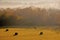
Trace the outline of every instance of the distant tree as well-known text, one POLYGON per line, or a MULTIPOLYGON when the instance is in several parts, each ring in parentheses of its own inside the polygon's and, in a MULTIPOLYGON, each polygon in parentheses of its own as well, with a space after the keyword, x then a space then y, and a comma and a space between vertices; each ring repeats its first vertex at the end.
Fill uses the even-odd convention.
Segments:
POLYGON ((7 19, 5 18, 5 14, 4 14, 0 16, 0 26, 6 26, 7 22, 7 19))
POLYGON ((16 17, 14 16, 9 16, 7 20, 10 26, 11 25, 16 25, 16 17))

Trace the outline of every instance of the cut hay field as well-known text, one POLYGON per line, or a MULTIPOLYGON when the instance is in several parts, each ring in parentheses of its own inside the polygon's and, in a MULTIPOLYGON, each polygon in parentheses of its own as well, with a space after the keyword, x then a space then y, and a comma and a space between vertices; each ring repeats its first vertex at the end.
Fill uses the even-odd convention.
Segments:
POLYGON ((58 31, 57 31, 50 29, 43 29, 39 28, 35 29, 31 28, 1 28, 0 31, 0 40, 60 40, 60 32, 58 31), (17 31, 18 35, 14 36, 14 35, 17 31), (42 36, 41 34, 40 36, 40 32, 43 32, 42 36), (8 31, 5 30, 8 29, 8 31))

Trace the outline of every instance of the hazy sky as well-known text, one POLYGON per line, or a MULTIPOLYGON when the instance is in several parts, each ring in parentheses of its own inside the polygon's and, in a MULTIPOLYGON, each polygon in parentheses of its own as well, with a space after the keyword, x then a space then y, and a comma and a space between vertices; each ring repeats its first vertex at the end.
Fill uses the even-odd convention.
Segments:
POLYGON ((30 6, 43 7, 48 8, 49 7, 56 8, 60 8, 60 0, 0 0, 0 8, 4 8, 9 7, 13 8, 16 7, 23 7, 30 6))

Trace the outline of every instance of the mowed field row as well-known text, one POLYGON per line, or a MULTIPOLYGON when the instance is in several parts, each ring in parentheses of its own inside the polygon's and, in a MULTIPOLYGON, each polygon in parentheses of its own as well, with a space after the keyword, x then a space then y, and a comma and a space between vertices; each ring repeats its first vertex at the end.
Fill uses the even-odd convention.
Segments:
POLYGON ((5 29, 0 29, 0 40, 60 40, 60 32, 58 31, 57 31, 50 29, 40 29, 42 28, 38 29, 28 28, 3 28, 5 29), (18 35, 14 36, 15 33, 18 33, 18 35), (40 36, 40 32, 43 32, 42 36, 41 34, 40 36), (5 30, 8 29, 8 31, 5 30))

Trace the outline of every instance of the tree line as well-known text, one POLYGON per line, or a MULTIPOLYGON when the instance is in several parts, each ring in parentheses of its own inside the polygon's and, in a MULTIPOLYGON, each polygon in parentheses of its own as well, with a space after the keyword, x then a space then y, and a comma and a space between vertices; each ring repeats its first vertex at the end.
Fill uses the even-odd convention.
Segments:
POLYGON ((36 26, 43 25, 41 26, 46 25, 56 25, 60 26, 60 10, 58 9, 50 9, 52 8, 48 9, 40 8, 35 8, 30 7, 26 8, 22 8, 24 9, 19 8, 15 8, 13 9, 9 8, 3 9, 4 8, 0 9, 0 26, 17 26, 15 25, 24 26, 33 26, 38 25, 36 26))

